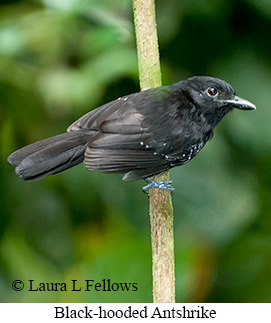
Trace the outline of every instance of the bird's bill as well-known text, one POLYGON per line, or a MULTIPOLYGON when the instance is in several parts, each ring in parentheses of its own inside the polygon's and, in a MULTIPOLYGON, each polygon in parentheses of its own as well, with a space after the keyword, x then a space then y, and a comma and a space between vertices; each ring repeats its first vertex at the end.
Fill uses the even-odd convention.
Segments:
POLYGON ((256 110, 256 106, 252 103, 249 101, 244 99, 237 96, 235 96, 234 99, 230 100, 225 100, 223 101, 225 105, 232 105, 234 107, 245 110, 256 110))

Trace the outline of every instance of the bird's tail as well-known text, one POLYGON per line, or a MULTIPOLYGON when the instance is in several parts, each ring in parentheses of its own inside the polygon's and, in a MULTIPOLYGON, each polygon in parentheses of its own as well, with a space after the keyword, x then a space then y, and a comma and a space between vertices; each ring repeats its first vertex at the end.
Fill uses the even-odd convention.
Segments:
POLYGON ((36 142, 20 149, 11 154, 8 158, 9 163, 16 167, 16 173, 25 180, 34 180, 58 173, 83 162, 85 149, 92 136, 89 132, 79 130, 74 132, 61 134, 41 141, 36 142))

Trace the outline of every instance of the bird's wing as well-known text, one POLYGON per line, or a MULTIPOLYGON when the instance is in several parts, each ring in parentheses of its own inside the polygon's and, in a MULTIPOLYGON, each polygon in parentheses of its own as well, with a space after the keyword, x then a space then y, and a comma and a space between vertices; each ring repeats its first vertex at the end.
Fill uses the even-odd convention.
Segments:
POLYGON ((168 169, 165 159, 162 155, 155 152, 155 147, 147 145, 151 138, 143 125, 145 118, 142 105, 148 105, 148 93, 141 92, 118 99, 90 112, 79 119, 68 128, 69 133, 81 129, 90 129, 98 132, 93 136, 86 149, 84 163, 87 168, 91 170, 106 172, 125 173, 130 172, 125 178, 125 180, 133 180, 146 177, 168 169))
POLYGON ((122 97, 117 99, 91 111, 81 117, 68 127, 67 131, 71 132, 83 129, 90 130, 100 130, 100 125, 105 123, 110 120, 117 120, 118 118, 118 123, 126 129, 121 130, 119 127, 117 129, 117 123, 113 124, 116 129, 114 129, 114 132, 123 131, 123 132, 132 131, 132 129, 135 125, 138 126, 138 120, 128 116, 132 116, 136 112, 136 108, 140 103, 143 99, 138 94, 140 93, 136 93, 126 96, 128 97, 122 97), (137 99, 140 98, 140 100, 137 99))

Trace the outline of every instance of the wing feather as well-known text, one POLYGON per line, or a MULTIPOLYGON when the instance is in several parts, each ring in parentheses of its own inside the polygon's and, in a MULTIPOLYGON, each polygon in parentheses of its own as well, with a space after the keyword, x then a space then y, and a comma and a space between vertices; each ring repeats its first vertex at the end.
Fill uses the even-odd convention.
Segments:
POLYGON ((147 173, 153 172, 153 169, 156 169, 156 173, 160 173, 161 169, 168 169, 168 166, 163 162, 163 158, 152 151, 142 150, 120 149, 115 149, 91 148, 89 145, 86 150, 85 155, 84 164, 89 170, 93 170, 102 172, 115 173, 126 173, 134 171, 141 171, 140 179, 149 175, 144 176, 147 169, 147 173))
MULTIPOLYGON (((119 98, 100 107, 91 111, 84 115, 69 126, 67 130, 69 132, 76 131, 81 129, 85 129, 98 130, 106 121, 121 119, 124 123, 124 125, 134 125, 134 122, 130 116, 134 114, 138 114, 138 107, 142 105, 147 94, 140 92, 119 98), (140 97, 138 93, 142 94, 143 93, 140 97)), ((142 116, 137 115, 136 120, 140 119, 142 122, 142 116)))
POLYGON ((129 95, 125 97, 120 98, 91 111, 73 123, 68 129, 69 132, 85 129, 97 131, 88 145, 85 152, 84 161, 85 166, 90 170, 105 172, 122 173, 126 173, 123 180, 134 180, 160 173, 170 168, 170 166, 165 157, 164 151, 168 149, 164 144, 168 136, 160 131, 161 126, 167 129, 170 125, 165 125, 165 121, 175 118, 177 106, 172 107, 168 109, 168 103, 169 90, 163 89, 157 95, 156 90, 146 91, 129 95), (153 132, 158 132, 161 134, 153 140, 153 132), (152 118, 155 114, 159 118, 152 118))

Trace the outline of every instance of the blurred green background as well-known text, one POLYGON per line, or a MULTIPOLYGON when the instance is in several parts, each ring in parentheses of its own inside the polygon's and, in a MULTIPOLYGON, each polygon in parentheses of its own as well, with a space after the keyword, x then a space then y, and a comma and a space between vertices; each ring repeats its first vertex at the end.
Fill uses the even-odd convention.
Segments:
MULTIPOLYGON (((58 0, 1 1, 0 10, 0 203, 0 302, 152 302, 151 255, 147 195, 142 193, 143 181, 133 183, 121 182, 121 176, 89 172, 81 165, 66 172, 35 182, 24 182, 14 174, 14 169, 5 161, 9 153, 25 145, 65 131, 68 125, 88 111, 120 96, 139 90, 136 49, 130 0, 58 0), (69 284, 72 279, 83 285, 84 280, 92 279, 99 283, 103 279, 109 279, 113 282, 137 282, 137 292, 27 292, 29 279, 39 282, 65 282, 69 284), (24 280, 26 287, 24 291, 14 292, 10 284, 17 279, 24 280)), ((235 111, 227 116, 217 128, 214 138, 192 162, 171 171, 175 189, 173 200, 175 212, 176 289, 178 302, 271 302, 271 172, 271 111, 270 107, 271 79, 271 2, 264 0, 167 0, 156 0, 157 17, 163 80, 164 86, 194 75, 210 75, 224 79, 232 85, 240 96, 252 101, 258 107, 256 112, 235 111)))

